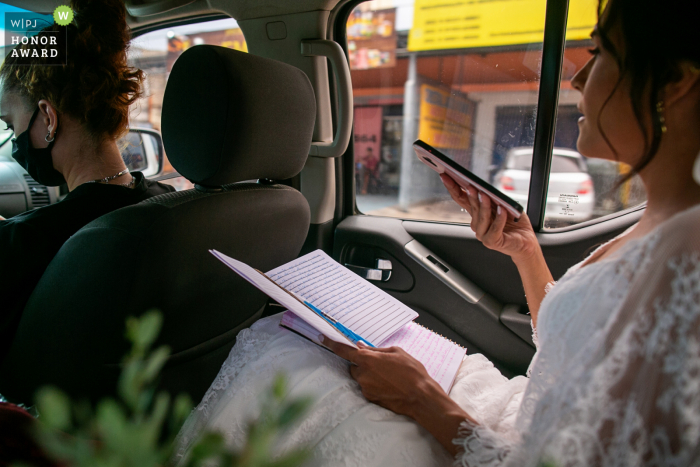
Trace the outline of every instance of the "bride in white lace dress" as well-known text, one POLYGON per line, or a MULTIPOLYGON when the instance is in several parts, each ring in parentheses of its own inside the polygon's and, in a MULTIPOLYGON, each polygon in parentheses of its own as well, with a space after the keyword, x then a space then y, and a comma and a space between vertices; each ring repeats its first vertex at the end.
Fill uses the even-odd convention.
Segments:
POLYGON ((471 228, 486 246, 511 256, 521 274, 538 339, 529 377, 504 378, 483 355, 466 356, 450 395, 445 394, 420 364, 399 349, 355 349, 328 342, 335 352, 356 363, 350 367, 344 360, 278 327, 279 315, 261 320, 241 333, 222 370, 180 434, 180 456, 184 454, 202 428, 221 430, 232 444, 241 445, 247 421, 259 415, 258 398, 280 370, 288 374, 291 396, 312 394, 315 401, 309 416, 280 442, 279 451, 310 445, 314 453, 309 465, 388 466, 398 465, 535 466, 547 461, 559 466, 617 465, 681 466, 700 465, 700 174, 693 179, 693 163, 700 173, 700 45, 697 33, 698 14, 691 0, 669 0, 662 5, 654 0, 609 0, 593 36, 593 57, 571 82, 582 93, 579 147, 581 154, 629 163, 640 175, 647 189, 648 205, 639 223, 592 253, 586 260, 570 268, 555 286, 527 217, 515 224, 504 211, 493 212, 486 196, 482 201, 474 192, 464 192, 449 178, 442 179, 455 200, 472 214, 471 228))

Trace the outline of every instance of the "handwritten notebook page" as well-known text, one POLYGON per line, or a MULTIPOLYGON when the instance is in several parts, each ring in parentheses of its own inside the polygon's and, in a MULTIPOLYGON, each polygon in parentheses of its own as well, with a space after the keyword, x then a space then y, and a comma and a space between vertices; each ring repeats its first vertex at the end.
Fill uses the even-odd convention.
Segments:
POLYGON ((215 250, 209 250, 212 254, 250 283, 277 302, 292 311, 298 316, 317 329, 316 334, 322 333, 335 341, 354 346, 345 337, 326 321, 308 308, 296 298, 281 288, 260 272, 244 263, 229 257, 215 250))
POLYGON ((410 322, 397 332, 378 345, 383 348, 396 346, 401 348, 422 363, 431 377, 438 382, 447 394, 453 383, 461 363, 466 353, 466 349, 438 334, 414 322, 410 322))
MULTIPOLYGON (((383 348, 395 346, 400 347, 423 364, 431 377, 448 393, 451 388, 460 365, 466 353, 466 349, 412 321, 377 346, 383 348)), ((286 311, 282 317, 280 325, 293 331, 307 338, 317 344, 322 345, 318 339, 318 331, 292 312, 286 311)))
POLYGON ((418 314, 396 299, 338 263, 321 250, 317 250, 266 273, 269 278, 284 288, 310 303, 374 345, 384 340, 416 318, 418 314))

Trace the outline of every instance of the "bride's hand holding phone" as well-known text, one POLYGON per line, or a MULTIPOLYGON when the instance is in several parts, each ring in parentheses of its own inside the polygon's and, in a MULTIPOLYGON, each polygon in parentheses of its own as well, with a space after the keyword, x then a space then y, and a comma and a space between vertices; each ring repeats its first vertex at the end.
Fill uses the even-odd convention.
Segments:
POLYGON ((522 214, 517 223, 503 208, 495 207, 489 196, 485 194, 479 195, 478 190, 473 187, 462 189, 452 178, 445 174, 440 174, 441 179, 453 199, 471 215, 470 227, 475 232, 477 239, 488 248, 510 256, 517 267, 526 293, 529 309, 535 325, 538 311, 545 294, 547 285, 553 282, 553 278, 549 270, 532 226, 526 214, 522 214))
POLYGON ((485 194, 480 194, 476 188, 472 187, 464 189, 459 185, 447 174, 439 175, 454 201, 467 211, 471 217, 470 227, 475 232, 477 239, 488 248, 510 256, 515 262, 526 261, 540 251, 539 245, 530 221, 524 212, 516 223, 512 216, 508 214, 506 210, 497 205, 485 194))

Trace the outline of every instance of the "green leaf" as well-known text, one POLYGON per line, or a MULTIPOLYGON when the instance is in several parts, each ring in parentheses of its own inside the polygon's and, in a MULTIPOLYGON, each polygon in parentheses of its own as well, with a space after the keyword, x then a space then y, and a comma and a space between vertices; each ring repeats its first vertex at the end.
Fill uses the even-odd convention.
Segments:
POLYGON ((71 426, 71 406, 70 399, 60 390, 54 387, 49 387, 40 388, 35 397, 37 406, 40 414, 40 420, 47 426, 59 430, 65 431, 71 426))
POLYGON ((69 461, 75 458, 75 454, 76 450, 75 445, 65 434, 50 427, 40 421, 33 427, 35 440, 41 445, 43 449, 51 458, 63 461, 69 461))
POLYGON ((190 461, 192 465, 198 465, 204 461, 220 455, 226 451, 226 447, 224 438, 219 432, 206 432, 196 443, 191 450, 190 455, 190 461))
POLYGON ((130 318, 127 322, 127 338, 137 346, 143 348, 149 347, 156 339, 160 331, 162 324, 162 314, 154 309, 142 315, 141 318, 130 318))
POLYGON ((275 399, 280 400, 284 397, 287 391, 286 388, 286 379, 283 374, 277 374, 273 382, 272 389, 272 394, 275 399))
MULTIPOLYGON (((166 393, 155 394, 157 378, 169 356, 169 350, 165 345, 149 353, 150 346, 156 339, 162 323, 161 313, 151 311, 140 318, 129 318, 127 322, 127 335, 132 342, 131 352, 125 357, 118 388, 122 400, 102 399, 94 411, 87 402, 73 405, 64 394, 54 388, 46 388, 36 395, 42 417, 37 425, 36 438, 47 453, 73 467, 156 467, 166 465, 173 455, 173 441, 192 409, 193 404, 187 395, 180 395, 172 403, 166 393), (64 428, 66 432, 57 431, 57 427, 64 428)), ((182 467, 208 467, 215 464, 224 467, 297 467, 310 455, 306 450, 294 451, 274 460, 278 439, 283 430, 301 418, 312 401, 306 398, 287 400, 288 387, 284 375, 276 376, 270 388, 262 394, 260 417, 247 427, 248 440, 242 451, 238 452, 226 446, 225 438, 219 433, 205 432, 190 451, 182 467)))
POLYGON ((150 418, 144 423, 144 434, 148 443, 155 445, 162 431, 163 423, 168 411, 170 404, 170 395, 164 392, 160 392, 156 397, 150 418))
POLYGON ((114 448, 118 448, 123 443, 124 439, 128 437, 129 429, 126 415, 123 409, 117 402, 112 399, 104 399, 99 402, 96 412, 96 420, 98 432, 101 439, 105 441, 105 444, 114 448))
POLYGON ((299 398, 288 403, 282 410, 279 416, 278 421, 279 427, 283 429, 287 428, 301 418, 310 406, 312 402, 310 398, 299 398))
POLYGON ((172 432, 175 433, 179 432, 184 422, 193 409, 193 405, 191 399, 188 394, 183 393, 183 394, 178 395, 173 404, 170 423, 172 432))
POLYGON ((138 397, 140 392, 141 386, 139 377, 143 363, 140 361, 131 361, 124 364, 118 383, 118 393, 130 408, 134 409, 138 403, 138 397))
POLYGON ((166 362, 170 354, 170 349, 166 346, 161 346, 150 354, 150 355, 146 361, 140 376, 143 382, 147 384, 153 381, 159 373, 166 362))

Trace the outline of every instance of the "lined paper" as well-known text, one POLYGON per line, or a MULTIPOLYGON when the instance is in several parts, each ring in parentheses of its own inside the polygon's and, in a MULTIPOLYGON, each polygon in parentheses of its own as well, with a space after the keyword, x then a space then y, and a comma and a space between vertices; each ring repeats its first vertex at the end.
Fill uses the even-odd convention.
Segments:
POLYGON ((418 314, 396 299, 338 263, 321 250, 317 250, 266 273, 267 276, 280 286, 296 295, 303 301, 307 301, 351 330, 373 344, 383 341, 410 322, 417 318, 418 314))
MULTIPOLYGON (((402 328, 379 345, 382 348, 395 346, 400 347, 423 364, 431 377, 448 393, 453 383, 460 365, 466 353, 466 349, 412 321, 402 328)), ((317 344, 321 345, 318 339, 318 331, 310 325, 290 311, 286 311, 282 317, 280 325, 293 331, 307 338, 317 344)))
POLYGON ((210 250, 211 253, 243 278, 249 282, 271 298, 294 313, 316 329, 316 333, 322 333, 335 341, 356 347, 338 331, 322 318, 308 308, 296 298, 284 290, 259 271, 251 267, 244 263, 229 257, 215 250, 210 250))
POLYGON ((396 346, 401 348, 422 363, 431 377, 448 393, 453 383, 460 365, 466 353, 466 349, 436 333, 414 322, 410 322, 397 332, 381 343, 379 347, 383 348, 396 346))

